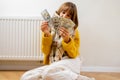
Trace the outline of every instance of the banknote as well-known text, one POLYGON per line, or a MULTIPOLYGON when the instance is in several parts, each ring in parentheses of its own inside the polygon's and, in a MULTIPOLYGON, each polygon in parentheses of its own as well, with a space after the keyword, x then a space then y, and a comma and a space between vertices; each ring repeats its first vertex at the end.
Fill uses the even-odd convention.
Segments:
POLYGON ((51 17, 50 16, 50 15, 46 9, 45 10, 41 12, 41 14, 44 19, 44 20, 49 22, 50 23, 48 24, 53 26, 55 30, 58 30, 59 27, 66 27, 64 28, 68 29, 69 32, 72 32, 73 28, 74 30, 75 23, 70 19, 65 18, 61 17, 56 13, 51 17))
POLYGON ((60 27, 60 26, 64 27, 69 30, 73 29, 75 25, 75 23, 70 19, 65 18, 61 17, 59 15, 58 16, 56 12, 55 14, 52 18, 51 20, 53 20, 50 22, 54 22, 52 24, 56 27, 60 27))
POLYGON ((50 15, 46 9, 42 11, 41 14, 45 21, 49 22, 51 18, 50 15))
POLYGON ((60 28, 60 18, 56 16, 55 16, 51 18, 51 23, 54 27, 56 30, 59 26, 60 28))
POLYGON ((60 17, 60 26, 64 27, 70 31, 74 28, 75 24, 71 19, 67 19, 67 18, 60 17))

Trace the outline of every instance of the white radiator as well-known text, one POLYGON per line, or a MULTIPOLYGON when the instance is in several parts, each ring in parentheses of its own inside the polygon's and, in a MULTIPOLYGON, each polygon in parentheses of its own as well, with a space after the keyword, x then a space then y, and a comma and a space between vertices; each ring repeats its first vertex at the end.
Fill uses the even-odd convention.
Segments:
POLYGON ((41 37, 40 28, 40 20, 41 22, 40 18, 32 18, 34 17, 27 18, 29 17, 25 18, 15 17, 16 18, 11 17, 7 18, 8 17, 4 18, 6 17, 2 18, 0 18, 0 60, 41 60, 43 59, 43 55, 41 54, 40 41, 41 43, 40 35, 41 37))

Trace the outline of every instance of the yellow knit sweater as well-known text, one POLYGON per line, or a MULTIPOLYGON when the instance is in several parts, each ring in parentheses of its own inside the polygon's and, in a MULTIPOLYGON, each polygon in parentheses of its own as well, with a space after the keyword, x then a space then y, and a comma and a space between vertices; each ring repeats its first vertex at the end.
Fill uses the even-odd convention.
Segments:
MULTIPOLYGON (((75 58, 80 54, 79 51, 80 42, 80 38, 79 33, 77 28, 75 31, 75 36, 72 38, 71 38, 70 42, 66 43, 63 41, 62 42, 63 49, 65 50, 70 58, 75 58)), ((52 36, 46 37, 45 38, 44 34, 42 34, 42 51, 44 55, 44 58, 43 63, 45 64, 49 64, 49 57, 51 49, 52 40, 52 36)))

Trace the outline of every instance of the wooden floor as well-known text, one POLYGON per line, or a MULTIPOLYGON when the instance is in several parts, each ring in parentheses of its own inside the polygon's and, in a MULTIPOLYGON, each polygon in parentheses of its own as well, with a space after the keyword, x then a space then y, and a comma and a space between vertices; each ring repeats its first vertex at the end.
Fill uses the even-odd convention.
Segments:
POLYGON ((105 73, 101 72, 82 72, 81 74, 89 77, 93 77, 97 80, 120 80, 120 73, 107 73, 103 72, 105 73))
MULTIPOLYGON (((81 74, 86 76, 93 77, 97 80, 120 80, 120 73, 105 73, 101 72, 103 73, 97 72, 82 72, 81 74)), ((21 76, 25 71, 0 71, 0 80, 19 80, 21 76)))

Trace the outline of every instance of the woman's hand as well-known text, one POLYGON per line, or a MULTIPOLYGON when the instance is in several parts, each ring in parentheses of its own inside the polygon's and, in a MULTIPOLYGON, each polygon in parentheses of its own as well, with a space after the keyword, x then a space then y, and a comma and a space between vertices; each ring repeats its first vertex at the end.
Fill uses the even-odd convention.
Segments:
POLYGON ((50 34, 50 29, 48 25, 48 22, 42 22, 41 26, 40 26, 42 31, 45 35, 45 37, 49 36, 50 34))
POLYGON ((65 42, 68 43, 70 40, 70 35, 68 31, 68 30, 63 27, 60 27, 59 30, 59 32, 65 42))

